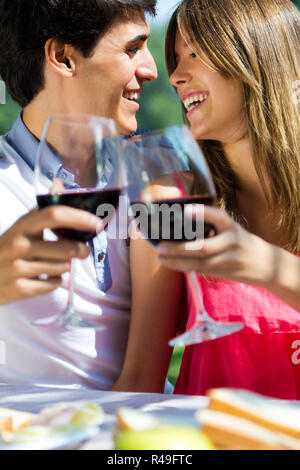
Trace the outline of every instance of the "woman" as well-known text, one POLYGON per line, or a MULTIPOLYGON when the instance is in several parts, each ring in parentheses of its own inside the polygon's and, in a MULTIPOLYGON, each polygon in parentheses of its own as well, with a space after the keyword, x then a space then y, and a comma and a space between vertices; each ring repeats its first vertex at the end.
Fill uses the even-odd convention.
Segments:
MULTIPOLYGON (((299 58, 300 14, 289 0, 222 0, 184 0, 174 12, 167 32, 166 55, 170 79, 182 102, 185 116, 207 159, 217 188, 219 208, 205 208, 205 219, 216 227, 217 235, 206 240, 202 249, 195 252, 197 242, 182 244, 161 244, 160 259, 164 266, 176 270, 173 275, 165 270, 158 289, 164 293, 164 325, 170 316, 168 308, 168 290, 176 280, 180 288, 179 271, 194 270, 203 275, 198 277, 206 308, 217 321, 242 321, 246 325, 242 331, 226 337, 186 348, 176 389, 176 393, 203 394, 208 388, 225 386, 244 388, 281 398, 300 399, 300 367, 298 357, 300 341, 300 235, 299 231, 300 209, 300 162, 299 115, 293 85, 300 76, 299 58)), ((133 378, 142 373, 143 356, 156 356, 147 334, 151 320, 150 295, 148 298, 146 319, 132 322, 125 366, 133 378), (148 344, 142 342, 148 337, 148 344)), ((152 249, 140 240, 140 259, 152 249)), ((162 337, 157 323, 155 349, 159 350, 162 337)), ((192 325, 195 313, 191 306, 187 329, 192 325)), ((124 370, 118 382, 124 385, 124 370)), ((146 262, 150 259, 157 261, 153 252, 146 262)), ((148 286, 153 282, 149 273, 148 286)))
MULTIPOLYGON (((300 14, 289 0, 246 1, 234 0, 185 0, 174 13, 167 32, 166 54, 170 80, 182 101, 188 122, 209 163, 217 190, 220 209, 206 208, 204 217, 217 228, 217 236, 206 240, 202 250, 189 252, 189 245, 161 245, 160 259, 164 265, 177 270, 194 270, 206 276, 198 276, 205 305, 215 319, 223 321, 243 320, 245 327, 241 332, 213 341, 186 348, 179 379, 176 388, 177 393, 203 394, 208 388, 221 386, 246 388, 269 395, 291 399, 300 398, 300 372, 297 352, 300 342, 300 230, 300 164, 299 113, 293 86, 300 74, 299 58, 300 46, 300 14), (202 103, 197 102, 201 93, 209 97, 202 103)), ((191 309, 187 329, 191 326, 194 313, 191 309)))

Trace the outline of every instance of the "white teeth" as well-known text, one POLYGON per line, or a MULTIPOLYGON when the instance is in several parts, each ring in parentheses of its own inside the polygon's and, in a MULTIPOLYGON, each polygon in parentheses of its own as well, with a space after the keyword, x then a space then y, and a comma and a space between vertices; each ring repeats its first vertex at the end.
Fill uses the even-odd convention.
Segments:
POLYGON ((140 93, 138 92, 126 92, 123 94, 124 98, 125 98, 129 100, 138 100, 140 97, 140 93))
POLYGON ((200 95, 194 95, 183 101, 183 103, 188 112, 189 111, 199 104, 199 102, 201 102, 205 101, 208 97, 208 95, 204 95, 202 94, 200 95))

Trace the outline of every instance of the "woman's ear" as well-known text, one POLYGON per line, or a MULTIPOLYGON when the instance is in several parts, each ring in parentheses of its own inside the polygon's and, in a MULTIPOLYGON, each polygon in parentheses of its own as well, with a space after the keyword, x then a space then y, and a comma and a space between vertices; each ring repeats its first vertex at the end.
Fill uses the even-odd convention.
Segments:
POLYGON ((75 63, 72 57, 73 46, 65 43, 59 40, 51 38, 52 39, 48 39, 45 45, 45 56, 46 62, 55 72, 60 74, 64 78, 72 78, 75 73, 75 63))

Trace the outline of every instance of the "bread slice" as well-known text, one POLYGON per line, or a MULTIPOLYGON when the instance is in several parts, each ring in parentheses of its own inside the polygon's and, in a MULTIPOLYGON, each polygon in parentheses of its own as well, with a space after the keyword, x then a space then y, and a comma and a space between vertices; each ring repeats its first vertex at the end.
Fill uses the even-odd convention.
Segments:
POLYGON ((160 424, 160 419, 144 412, 139 410, 133 409, 126 407, 122 407, 117 410, 116 415, 117 420, 115 431, 131 430, 138 431, 143 431, 155 428, 160 424))
POLYGON ((278 434, 245 419, 225 413, 208 409, 206 410, 201 410, 195 415, 201 426, 202 430, 212 441, 215 446, 220 450, 300 450, 300 441, 285 435, 278 434))
POLYGON ((2 417, 0 415, 0 432, 3 431, 11 432, 13 427, 13 422, 11 417, 10 416, 6 416, 2 417))
POLYGON ((249 421, 271 431, 287 435, 295 439, 300 439, 300 406, 288 403, 284 400, 277 400, 265 397, 256 393, 243 390, 229 389, 222 388, 218 389, 210 389, 207 393, 210 399, 208 407, 209 410, 223 412, 249 421))

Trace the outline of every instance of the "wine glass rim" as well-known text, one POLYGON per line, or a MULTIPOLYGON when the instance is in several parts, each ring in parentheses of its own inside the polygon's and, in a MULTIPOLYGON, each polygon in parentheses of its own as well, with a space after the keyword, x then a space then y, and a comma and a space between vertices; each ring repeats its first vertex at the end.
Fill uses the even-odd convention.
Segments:
MULTIPOLYGON (((214 198, 217 198, 217 194, 211 171, 209 167, 208 162, 204 155, 200 145, 196 138, 193 135, 190 128, 185 124, 177 124, 170 126, 166 126, 165 128, 161 128, 150 130, 146 130, 145 132, 131 136, 129 139, 124 140, 125 148, 128 144, 129 148, 131 143, 134 145, 143 142, 147 146, 149 141, 150 146, 152 145, 151 138, 152 137, 172 138, 172 131, 180 130, 182 133, 186 135, 193 145, 195 145, 201 157, 201 161, 202 173, 207 175, 210 191, 214 198)), ((163 147, 168 147, 168 143, 163 141, 159 143, 163 147)), ((191 161, 197 162, 196 155, 191 156, 191 161)), ((199 170, 200 166, 199 163, 196 165, 199 170)), ((179 140, 180 142, 180 135, 179 140)))
POLYGON ((184 131, 188 131, 192 137, 196 140, 193 136, 189 127, 185 124, 178 124, 176 125, 168 126, 156 129, 148 129, 146 130, 142 133, 134 134, 127 139, 125 139, 131 141, 137 139, 138 141, 138 138, 145 138, 150 137, 153 135, 162 134, 160 135, 166 134, 167 131, 175 130, 176 129, 180 129, 184 131))
POLYGON ((67 125, 76 125, 76 124, 80 125, 91 124, 91 125, 96 124, 105 124, 112 127, 116 131, 116 124, 114 120, 110 118, 103 116, 94 115, 83 113, 57 113, 51 116, 50 116, 48 120, 48 124, 54 121, 60 122, 64 122, 66 126, 67 125))

